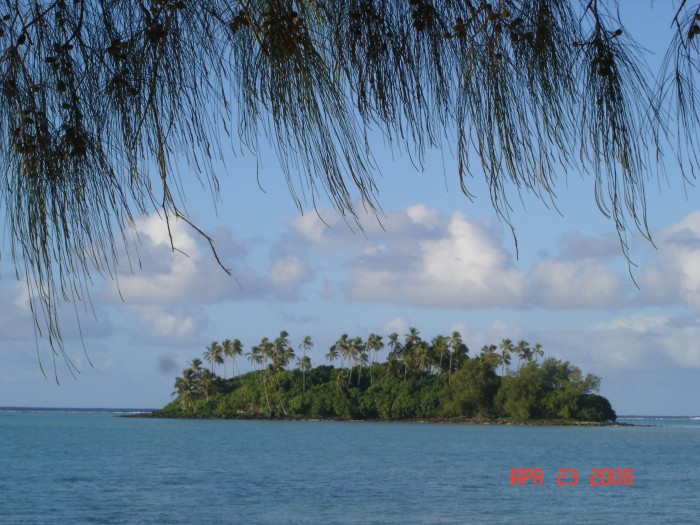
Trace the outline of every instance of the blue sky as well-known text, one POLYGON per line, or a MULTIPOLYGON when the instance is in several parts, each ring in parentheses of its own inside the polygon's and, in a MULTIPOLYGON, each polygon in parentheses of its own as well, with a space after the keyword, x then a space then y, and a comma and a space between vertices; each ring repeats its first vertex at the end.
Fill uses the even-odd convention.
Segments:
MULTIPOLYGON (((92 289, 92 311, 79 306, 88 362, 81 345, 72 304, 64 308, 64 334, 67 350, 81 372, 75 380, 60 359, 57 364, 60 386, 53 380, 53 363, 45 342, 36 347, 26 292, 7 255, 0 262, 0 406, 159 407, 170 401, 174 377, 213 340, 240 338, 247 350, 264 336, 273 337, 285 328, 296 345, 308 334, 317 343, 311 354, 314 364, 321 364, 328 346, 343 333, 365 337, 369 332, 402 334, 415 325, 426 340, 459 329, 472 353, 505 337, 542 344, 546 354, 563 359, 602 377, 601 393, 609 398, 619 414, 697 414, 700 396, 700 214, 697 188, 684 185, 677 167, 667 164, 668 181, 648 184, 649 224, 655 247, 638 235, 631 237, 632 274, 640 288, 635 287, 612 224, 595 207, 592 180, 575 176, 557 179, 557 203, 561 214, 529 195, 513 198, 518 254, 509 229, 494 214, 486 186, 477 175, 471 182, 474 203, 460 194, 455 162, 448 152, 430 151, 421 173, 407 159, 377 143, 375 151, 382 176, 377 177, 382 226, 372 214, 360 215, 363 233, 322 202, 318 211, 295 208, 273 154, 263 150, 259 167, 252 155, 231 157, 220 170, 221 195, 215 206, 208 188, 183 172, 187 208, 197 224, 214 238, 219 253, 236 278, 227 277, 216 264, 206 243, 183 223, 173 226, 175 245, 188 256, 170 251, 164 223, 155 215, 139 218, 138 265, 121 264, 116 281, 97 278, 92 289), (39 357, 49 377, 41 375, 39 357)), ((632 33, 651 49, 665 49, 669 24, 659 27, 653 13, 669 13, 644 6, 643 18, 629 20, 632 33)))

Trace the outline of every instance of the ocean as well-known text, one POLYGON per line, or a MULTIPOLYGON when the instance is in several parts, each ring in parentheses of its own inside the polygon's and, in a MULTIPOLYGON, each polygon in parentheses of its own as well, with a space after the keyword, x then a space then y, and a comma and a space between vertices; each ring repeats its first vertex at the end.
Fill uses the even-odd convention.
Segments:
POLYGON ((700 418, 620 418, 624 422, 650 426, 620 427, 558 427, 396 423, 200 420, 166 420, 117 417, 129 411, 94 411, 0 409, 0 524, 202 524, 517 524, 700 523, 700 418))

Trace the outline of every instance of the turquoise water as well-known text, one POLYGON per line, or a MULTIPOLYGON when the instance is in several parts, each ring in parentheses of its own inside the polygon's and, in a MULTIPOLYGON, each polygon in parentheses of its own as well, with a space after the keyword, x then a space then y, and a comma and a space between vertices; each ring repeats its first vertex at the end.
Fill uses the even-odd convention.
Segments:
POLYGON ((0 411, 0 524, 131 523, 352 524, 587 523, 698 523, 700 516, 700 421, 691 419, 655 420, 633 419, 635 423, 660 425, 653 427, 614 427, 594 428, 445 425, 435 424, 160 420, 120 418, 107 413, 29 413, 0 411), (590 486, 591 468, 632 468, 635 474, 632 486, 590 486), (510 478, 513 467, 542 468, 543 486, 511 486, 510 478), (578 486, 557 486, 558 468, 578 468, 580 480, 578 486))

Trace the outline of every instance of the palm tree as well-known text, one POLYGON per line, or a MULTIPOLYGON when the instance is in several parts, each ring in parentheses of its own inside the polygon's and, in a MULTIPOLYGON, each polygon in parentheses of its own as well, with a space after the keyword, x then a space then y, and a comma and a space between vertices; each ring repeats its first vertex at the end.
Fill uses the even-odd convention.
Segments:
POLYGON ((336 353, 336 355, 339 355, 341 360, 340 367, 343 368, 344 361, 347 356, 348 346, 349 343, 347 334, 342 334, 338 341, 331 346, 331 350, 334 350, 336 353))
POLYGON ((226 359, 231 355, 232 349, 232 342, 230 339, 226 339, 221 343, 223 359, 224 369, 224 380, 227 376, 226 367, 226 359))
POLYGON ((223 349, 219 343, 214 340, 209 346, 205 348, 204 358, 210 363, 211 367, 211 373, 214 374, 214 364, 221 364, 224 362, 223 355, 223 349))
POLYGON ((397 352, 390 352, 387 357, 386 368, 386 377, 398 377, 399 370, 400 366, 400 363, 397 352))
POLYGON ((274 344, 266 337, 262 337, 261 341, 259 346, 263 364, 263 369, 265 369, 269 366, 268 362, 272 362, 274 367, 274 356, 275 354, 274 349, 274 344))
POLYGON ((414 345, 412 352, 413 356, 413 362, 417 371, 418 371, 422 374, 424 371, 429 369, 431 362, 429 354, 429 344, 423 341, 421 341, 414 345))
POLYGON ((409 368, 417 367, 419 358, 418 353, 414 351, 419 347, 422 341, 419 335, 419 331, 414 327, 409 327, 409 333, 405 335, 403 351, 404 363, 404 382, 406 379, 409 368))
POLYGON ((448 344, 450 351, 449 372, 448 379, 448 383, 451 383, 451 375, 453 371, 453 359, 463 344, 462 337, 459 331, 454 330, 448 340, 448 344))
POLYGON ((382 336, 372 333, 370 333, 367 338, 365 342, 365 348, 370 351, 374 352, 374 358, 370 362, 371 366, 375 362, 377 357, 377 353, 384 347, 384 343, 382 341, 382 336))
POLYGON ((384 343, 382 341, 382 337, 374 333, 370 333, 365 343, 365 348, 370 351, 374 351, 374 359, 370 359, 369 367, 370 375, 370 384, 373 384, 372 369, 376 361, 378 351, 384 347, 384 343))
POLYGON ((515 347, 515 353, 519 356, 518 365, 518 370, 521 368, 523 359, 530 363, 533 357, 533 353, 529 346, 528 342, 524 340, 520 340, 515 347))
POLYGON ((282 330, 278 338, 276 338, 273 344, 273 360, 276 369, 284 369, 295 356, 293 349, 290 344, 287 331, 282 330))
POLYGON ((304 355, 303 357, 297 359, 297 368, 302 372, 303 384, 303 392, 305 392, 305 373, 312 368, 311 360, 309 356, 304 355))
POLYGON ((538 357, 543 357, 544 353, 541 344, 537 343, 532 350, 533 355, 535 356, 535 357, 536 362, 538 357))
POLYGON ((395 331, 388 336, 389 341, 388 345, 390 350, 390 353, 398 353, 401 346, 400 342, 398 340, 398 335, 395 331))
POLYGON ((414 327, 409 327, 409 333, 405 335, 405 347, 410 347, 414 344, 420 341, 419 331, 414 327))
POLYGON ((259 346, 252 346, 251 351, 245 354, 248 359, 252 364, 256 364, 260 366, 260 372, 262 375, 262 365, 264 358, 261 351, 259 346))
POLYGON ((303 352, 303 356, 301 362, 305 365, 302 367, 300 367, 302 371, 303 381, 303 391, 305 391, 305 372, 311 368, 311 363, 310 359, 306 355, 306 351, 311 349, 314 345, 311 338, 308 334, 304 339, 302 343, 300 343, 299 347, 303 352))
MULTIPOLYGON (((352 369, 359 358, 364 351, 364 347, 362 341, 358 336, 354 338, 349 340, 347 346, 347 353, 349 362, 349 366, 348 385, 350 385, 351 377, 352 373, 352 369)), ((360 363, 360 375, 361 373, 361 365, 360 363)), ((358 386, 359 384, 359 375, 358 377, 358 386)))
MULTIPOLYGON (((359 369, 358 373, 357 386, 359 387, 361 383, 361 378, 362 370, 363 366, 368 368, 369 364, 369 353, 363 349, 359 353, 357 357, 358 369, 359 369)), ((370 369, 370 375, 371 373, 371 367, 370 369)))
POLYGON ((438 370, 442 373, 444 371, 442 367, 443 359, 445 352, 449 352, 449 344, 448 339, 441 335, 439 335, 433 339, 432 342, 433 351, 439 356, 438 366, 438 370))
POLYGON ((173 395, 178 394, 178 400, 182 409, 186 409, 189 405, 192 409, 196 411, 194 404, 194 397, 195 385, 196 383, 194 379, 192 369, 186 369, 183 373, 183 377, 177 377, 175 381, 175 391, 173 395))
POLYGON ((268 409, 268 414, 271 414, 271 408, 267 389, 266 380, 263 370, 263 366, 267 358, 266 354, 269 343, 266 337, 263 338, 261 345, 252 347, 250 352, 246 354, 246 355, 251 363, 255 363, 260 365, 260 377, 263 383, 266 401, 268 409))
POLYGON ((273 342, 269 341, 267 337, 263 337, 260 344, 260 350, 267 368, 261 371, 262 375, 266 398, 268 406, 268 410, 270 410, 269 396, 267 387, 268 379, 276 399, 277 405, 286 415, 287 413, 275 384, 279 385, 277 374, 280 371, 287 365, 289 360, 294 356, 294 352, 289 347, 288 333, 282 329, 278 338, 273 342))
POLYGON ((513 342, 507 338, 502 340, 501 344, 499 346, 501 350, 501 354, 500 363, 502 367, 502 375, 504 375, 506 366, 510 364, 510 356, 514 351, 513 342))
POLYGON ((313 348, 314 344, 312 340, 311 336, 307 335, 302 342, 302 343, 299 344, 299 348, 303 350, 303 354, 305 357, 307 351, 313 348))
POLYGON ((232 369, 232 375, 235 374, 235 370, 238 370, 238 374, 240 375, 240 371, 237 365, 237 358, 243 355, 243 346, 240 340, 234 339, 231 346, 231 351, 229 356, 231 357, 233 362, 232 369))
POLYGON ((406 381, 409 368, 419 368, 424 359, 420 354, 422 353, 421 348, 423 346, 423 342, 420 337, 418 329, 412 326, 408 329, 408 333, 404 336, 403 359, 403 380, 406 381))
POLYGON ((399 336, 396 332, 392 332, 388 337, 388 347, 389 349, 388 360, 393 358, 394 362, 397 362, 398 360, 401 349, 401 344, 398 340, 399 336))
POLYGON ((191 362, 189 367, 188 370, 192 371, 193 374, 198 375, 201 371, 202 365, 202 361, 198 358, 194 358, 191 362))
POLYGON ((328 353, 325 354, 325 358, 332 364, 334 360, 335 360, 339 357, 339 353, 337 347, 336 349, 336 345, 332 345, 329 350, 328 353))
POLYGON ((207 370, 203 370, 198 385, 200 393, 208 400, 210 395, 217 393, 218 387, 215 374, 207 370))
POLYGON ((483 346, 481 350, 481 358, 495 368, 501 361, 501 356, 497 353, 498 347, 492 344, 487 346, 483 346))

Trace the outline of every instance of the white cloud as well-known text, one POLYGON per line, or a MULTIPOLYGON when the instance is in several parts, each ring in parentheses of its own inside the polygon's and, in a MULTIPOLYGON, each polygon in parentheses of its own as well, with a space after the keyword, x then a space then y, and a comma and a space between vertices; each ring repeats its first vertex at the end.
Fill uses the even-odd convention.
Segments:
POLYGON ((2 334, 2 339, 29 339, 34 337, 29 296, 26 285, 22 282, 11 280, 12 278, 3 276, 0 280, 0 334, 2 334))
POLYGON ((136 270, 132 273, 120 273, 116 286, 110 287, 111 297, 115 298, 118 291, 128 304, 175 304, 183 301, 205 303, 214 303, 235 295, 237 284, 217 264, 211 252, 203 252, 195 233, 183 221, 171 220, 169 234, 166 222, 154 215, 136 222, 142 243, 138 247, 142 270, 136 270), (171 247, 170 235, 172 235, 172 245, 175 251, 171 247))
POLYGON ((441 217, 424 207, 415 206, 405 211, 402 217, 393 217, 393 222, 419 223, 427 228, 400 228, 404 234, 394 235, 391 227, 380 244, 382 250, 368 250, 348 262, 350 281, 346 287, 346 293, 352 299, 363 301, 404 302, 426 306, 457 307, 498 306, 511 306, 521 304, 525 297, 526 281, 524 272, 514 268, 511 257, 494 239, 494 232, 485 225, 469 220, 461 213, 454 213, 449 218, 441 217))
POLYGON ((667 325, 670 319, 668 315, 632 315, 615 319, 609 322, 596 324, 594 328, 600 330, 626 330, 638 333, 644 333, 653 332, 667 325))
POLYGON ((629 275, 616 236, 591 237, 575 232, 568 232, 559 239, 559 252, 551 255, 544 251, 527 267, 521 262, 515 262, 512 252, 502 245, 502 228, 469 218, 462 213, 444 214, 419 203, 401 210, 390 210, 383 216, 381 226, 374 220, 365 221, 363 235, 353 231, 339 220, 328 221, 330 229, 312 212, 288 222, 292 231, 279 244, 285 254, 296 254, 302 260, 314 256, 314 268, 332 269, 334 283, 342 282, 337 270, 344 270, 347 279, 343 288, 347 299, 354 301, 406 304, 428 307, 461 308, 487 308, 604 309, 680 304, 700 309, 700 212, 692 214, 679 223, 655 236, 658 250, 639 261, 638 290, 629 275))
POLYGON ((286 256, 286 257, 276 260, 269 272, 272 282, 277 285, 286 286, 292 284, 296 284, 305 280, 310 272, 307 264, 296 256, 286 256))
MULTIPOLYGON (((630 334, 622 334, 614 336, 602 336, 598 334, 586 333, 586 344, 584 348, 579 348, 579 353, 588 354, 592 361, 607 368, 634 369, 641 369, 648 365, 651 353, 645 344, 639 344, 638 337, 630 334)), ((581 356, 577 359, 580 363, 581 356)))
POLYGON ((438 226, 440 220, 438 211, 429 209, 426 205, 421 204, 411 206, 406 209, 406 214, 413 223, 423 225, 429 228, 434 228, 438 226))
POLYGON ((665 314, 653 315, 643 315, 639 314, 619 317, 603 323, 599 323, 584 330, 575 337, 584 352, 591 356, 594 361, 611 366, 623 368, 653 368, 666 366, 669 362, 682 367, 700 367, 700 324, 697 319, 675 318, 665 314))
POLYGON ((679 277, 674 270, 667 269, 663 269, 664 264, 659 262, 660 256, 656 255, 657 261, 645 266, 642 271, 639 279, 638 279, 640 291, 636 301, 640 306, 647 305, 660 305, 677 303, 681 302, 679 291, 680 288, 679 277))
POLYGON ((402 334, 408 331, 409 325, 409 320, 402 316, 399 316, 387 322, 382 325, 382 332, 388 334, 395 332, 399 334, 402 334))
POLYGON ((596 238, 585 235, 579 232, 571 232, 564 235, 559 239, 558 244, 560 245, 563 258, 569 260, 596 259, 607 259, 619 257, 621 254, 621 249, 619 239, 613 234, 609 234, 605 236, 596 238))
POLYGON ((145 340, 149 342, 161 345, 190 346, 202 340, 208 325, 208 318, 198 309, 181 307, 175 308, 166 308, 158 306, 139 306, 133 308, 137 321, 132 330, 132 337, 142 342, 145 340))
POLYGON ((12 294, 14 297, 12 301, 13 306, 20 312, 24 314, 30 314, 31 312, 30 298, 27 287, 25 283, 15 282, 13 288, 12 294))
POLYGON ((658 237, 659 251, 657 264, 645 273, 643 283, 650 289, 649 294, 668 297, 670 290, 679 299, 692 308, 700 310, 700 211, 695 211, 687 216, 680 222, 662 231, 658 237))
MULTIPOLYGON (((388 211, 382 219, 382 227, 374 220, 367 220, 361 236, 335 219, 329 228, 312 212, 287 222, 292 230, 280 243, 283 253, 313 255, 315 267, 342 268, 346 271, 345 296, 350 300, 451 308, 516 308, 577 309, 618 308, 631 305, 639 296, 630 277, 617 267, 623 258, 616 239, 608 236, 593 238, 574 232, 563 235, 559 241, 560 251, 558 256, 541 255, 530 269, 515 261, 513 254, 502 246, 502 229, 467 217, 463 213, 443 214, 419 203, 402 210, 388 211)), ((649 304, 658 304, 658 300, 651 300, 649 304)))
POLYGON ((289 221, 291 231, 280 244, 285 254, 297 255, 302 261, 314 256, 314 268, 330 268, 334 271, 333 281, 339 283, 338 270, 344 270, 347 278, 343 289, 348 300, 452 308, 543 308, 551 310, 572 309, 612 309, 679 304, 700 310, 700 211, 692 213, 677 224, 654 235, 657 250, 634 262, 640 264, 636 274, 641 290, 637 289, 627 271, 618 240, 613 234, 594 238, 577 232, 566 233, 558 240, 559 252, 550 256, 546 250, 528 268, 521 262, 516 262, 511 252, 501 244, 502 229, 467 217, 463 213, 443 214, 422 204, 416 204, 401 210, 388 211, 380 224, 374 219, 363 220, 363 234, 352 231, 336 216, 324 213, 325 224, 313 212, 289 221))
POLYGON ((376 245, 372 245, 367 247, 362 250, 362 255, 367 256, 380 255, 384 254, 388 254, 390 251, 389 247, 383 244, 376 245))
POLYGON ((513 340, 519 339, 519 335, 521 334, 522 328, 519 324, 513 323, 509 323, 501 319, 493 321, 489 330, 494 336, 493 338, 499 341, 505 338, 509 338, 513 340))
POLYGON ((323 220, 316 214, 310 211, 302 215, 293 218, 288 221, 289 226, 305 238, 311 241, 318 242, 322 241, 328 232, 331 225, 337 223, 337 216, 334 212, 328 215, 332 218, 331 223, 324 218, 323 220))
POLYGON ((468 327, 466 323, 462 322, 457 322, 459 323, 454 323, 449 326, 447 333, 451 334, 455 331, 459 332, 463 339, 463 340, 471 337, 472 329, 468 327))
POLYGON ((681 331, 669 333, 663 342, 663 347, 666 353, 672 358, 674 362, 681 366, 686 367, 700 368, 700 329, 696 328, 688 328, 681 331))
POLYGON ((605 308, 623 305, 626 299, 622 291, 623 283, 621 276, 602 263, 588 260, 568 261, 553 259, 540 261, 531 272, 533 294, 531 300, 536 305, 554 309, 563 308, 605 308))
POLYGON ((129 305, 142 305, 161 306, 187 304, 192 305, 213 304, 231 300, 271 297, 281 299, 292 299, 298 296, 300 286, 311 279, 309 266, 302 258, 290 253, 279 255, 267 253, 270 262, 265 272, 260 273, 249 266, 247 245, 235 240, 227 230, 216 230, 215 246, 224 266, 231 268, 232 277, 228 275, 217 262, 205 240, 182 221, 171 221, 169 235, 166 223, 156 215, 137 221, 141 242, 138 248, 140 267, 129 273, 126 267, 121 270, 116 284, 109 287, 105 294, 106 299, 115 301, 120 297, 129 305))

